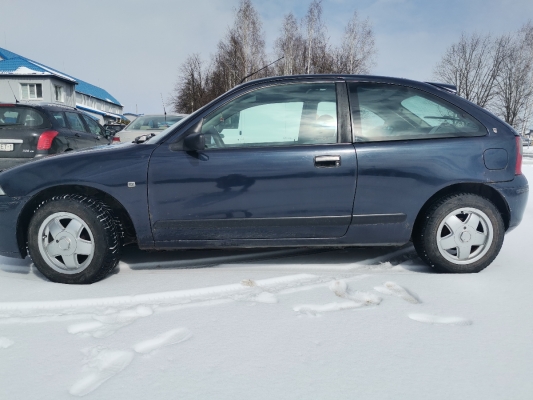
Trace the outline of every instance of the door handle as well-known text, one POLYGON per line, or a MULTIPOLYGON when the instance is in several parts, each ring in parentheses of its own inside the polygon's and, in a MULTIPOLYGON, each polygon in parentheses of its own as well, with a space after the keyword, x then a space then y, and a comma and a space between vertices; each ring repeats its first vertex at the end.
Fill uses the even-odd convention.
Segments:
POLYGON ((77 137, 81 137, 81 136, 79 133, 75 133, 76 138, 77 137))
POLYGON ((315 167, 324 168, 339 167, 341 164, 341 157, 338 155, 330 156, 332 155, 327 155, 325 156, 315 156, 314 161, 315 167))

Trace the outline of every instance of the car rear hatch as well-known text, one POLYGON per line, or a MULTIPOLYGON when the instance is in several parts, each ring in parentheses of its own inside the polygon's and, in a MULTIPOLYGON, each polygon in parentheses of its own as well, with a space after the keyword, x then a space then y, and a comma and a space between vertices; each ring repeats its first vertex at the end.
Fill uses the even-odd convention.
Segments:
POLYGON ((51 127, 50 123, 43 113, 32 107, 18 104, 0 104, 0 159, 24 159, 31 158, 35 156, 38 141, 41 134, 46 129, 51 127))

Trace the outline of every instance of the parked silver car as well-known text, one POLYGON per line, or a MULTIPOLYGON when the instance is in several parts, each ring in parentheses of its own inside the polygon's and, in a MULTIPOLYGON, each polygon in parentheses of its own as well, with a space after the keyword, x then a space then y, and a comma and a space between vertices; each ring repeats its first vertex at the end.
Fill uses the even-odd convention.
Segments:
POLYGON ((116 133, 113 139, 113 143, 117 144, 125 142, 131 142, 140 136, 153 134, 157 134, 167 128, 186 117, 188 114, 157 114, 155 115, 148 115, 140 116, 128 125, 122 130, 116 133))

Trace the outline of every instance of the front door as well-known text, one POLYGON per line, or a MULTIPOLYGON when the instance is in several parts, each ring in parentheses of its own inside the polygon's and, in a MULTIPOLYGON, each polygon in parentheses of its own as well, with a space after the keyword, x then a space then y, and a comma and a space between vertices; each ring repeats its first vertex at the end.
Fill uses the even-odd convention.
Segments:
POLYGON ((156 243, 184 240, 294 238, 327 238, 344 236, 350 223, 356 183, 356 158, 352 143, 338 143, 337 98, 334 83, 307 83, 264 87, 238 97, 216 109, 203 119, 201 131, 206 137, 207 147, 204 151, 194 152, 177 149, 175 145, 162 144, 153 152, 149 168, 149 199, 152 228, 156 243))

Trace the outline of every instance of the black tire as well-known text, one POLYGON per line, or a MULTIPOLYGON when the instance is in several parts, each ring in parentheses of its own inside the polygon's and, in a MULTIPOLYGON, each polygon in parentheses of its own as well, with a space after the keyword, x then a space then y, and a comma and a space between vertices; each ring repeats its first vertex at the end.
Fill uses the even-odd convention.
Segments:
POLYGON ((484 197, 467 193, 460 193, 441 198, 428 208, 413 231, 413 242, 418 255, 429 265, 439 272, 454 273, 474 273, 482 270, 492 263, 500 251, 504 239, 505 227, 501 214, 492 202, 484 197), (457 247, 453 247, 456 243, 457 247))
POLYGON ((45 276, 53 282, 69 284, 88 284, 96 282, 104 278, 118 263, 121 253, 121 247, 120 228, 110 209, 101 201, 80 195, 64 195, 54 197, 40 204, 34 213, 29 225, 28 234, 28 247, 29 253, 37 269, 45 276), (86 245, 88 255, 77 253, 83 251, 81 245, 86 245), (52 251, 52 244, 57 251, 52 251), (69 230, 70 222, 74 224, 69 230), (55 256, 58 251, 63 253, 55 256), (73 234, 74 230, 79 233, 73 234))

